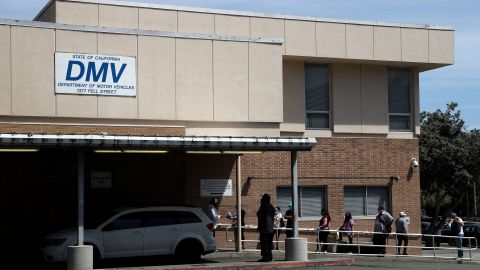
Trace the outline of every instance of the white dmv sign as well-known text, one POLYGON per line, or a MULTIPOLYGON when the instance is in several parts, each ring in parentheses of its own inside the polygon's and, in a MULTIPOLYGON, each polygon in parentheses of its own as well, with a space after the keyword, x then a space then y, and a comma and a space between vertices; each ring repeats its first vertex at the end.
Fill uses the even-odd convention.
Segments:
POLYGON ((55 55, 55 93, 64 94, 106 95, 119 96, 136 96, 136 60, 134 57, 88 54, 70 53, 61 53, 57 52, 55 55))
POLYGON ((232 180, 230 179, 201 179, 200 182, 200 196, 203 197, 229 196, 232 196, 232 180))

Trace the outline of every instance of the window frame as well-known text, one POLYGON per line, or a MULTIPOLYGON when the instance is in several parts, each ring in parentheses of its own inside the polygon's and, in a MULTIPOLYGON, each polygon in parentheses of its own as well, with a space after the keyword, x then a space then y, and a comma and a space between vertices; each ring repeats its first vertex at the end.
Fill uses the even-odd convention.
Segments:
POLYGON ((378 213, 378 211, 376 212, 372 215, 368 213, 368 189, 369 187, 373 188, 377 187, 386 188, 387 192, 388 192, 387 199, 388 199, 387 204, 388 205, 387 209, 384 209, 388 212, 391 213, 392 205, 392 197, 391 186, 387 185, 344 185, 343 192, 344 190, 343 196, 343 200, 344 204, 343 208, 344 212, 348 211, 345 207, 345 193, 346 195, 345 189, 348 188, 364 188, 365 192, 365 196, 363 198, 363 209, 366 214, 364 215, 351 215, 357 219, 371 219, 375 218, 378 213))
MULTIPOLYGON (((299 210, 299 214, 298 216, 300 220, 308 221, 311 220, 317 220, 321 217, 320 214, 321 207, 318 212, 319 216, 309 216, 303 217, 301 216, 302 210, 301 208, 302 204, 302 190, 305 188, 323 188, 323 200, 324 206, 321 208, 325 208, 328 209, 328 197, 327 199, 328 193, 328 186, 326 185, 306 185, 302 186, 298 186, 298 192, 299 192, 298 196, 299 210)), ((283 186, 277 186, 276 188, 277 202, 278 200, 278 188, 289 188, 291 193, 292 186, 285 186, 281 185, 283 186)), ((284 212, 289 209, 285 209, 285 210, 281 212, 284 212)))
POLYGON ((390 102, 389 98, 390 92, 390 88, 387 89, 387 106, 388 120, 389 132, 412 132, 414 128, 413 117, 414 104, 413 99, 414 95, 413 90, 413 73, 411 68, 392 67, 388 67, 387 70, 387 85, 389 85, 389 74, 388 74, 390 70, 408 70, 409 76, 409 109, 410 113, 390 113, 390 102), (410 118, 409 121, 410 129, 392 129, 390 121, 390 116, 407 116, 410 118))
POLYGON ((331 104, 332 98, 332 89, 331 85, 332 81, 331 77, 331 65, 327 63, 308 62, 304 62, 304 103, 305 115, 304 113, 305 119, 305 130, 331 130, 332 124, 332 108, 331 104), (306 91, 306 77, 305 79, 306 71, 306 67, 307 65, 311 65, 326 66, 328 69, 328 91, 329 97, 328 101, 329 109, 328 111, 307 110, 306 91), (328 127, 323 128, 309 127, 308 124, 308 115, 310 114, 327 114, 328 116, 328 127))

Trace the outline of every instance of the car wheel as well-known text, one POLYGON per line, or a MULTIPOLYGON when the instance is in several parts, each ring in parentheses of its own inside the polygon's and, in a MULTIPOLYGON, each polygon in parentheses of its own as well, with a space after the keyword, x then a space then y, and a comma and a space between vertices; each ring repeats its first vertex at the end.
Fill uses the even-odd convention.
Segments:
POLYGON ((95 245, 88 243, 85 244, 88 245, 92 245, 93 247, 93 267, 96 268, 100 268, 104 265, 102 265, 102 261, 99 250, 98 249, 95 245))
POLYGON ((183 241, 176 247, 175 254, 175 258, 179 261, 190 263, 195 263, 199 262, 201 257, 202 251, 202 247, 200 243, 198 241, 194 240, 186 240, 188 241, 183 241))

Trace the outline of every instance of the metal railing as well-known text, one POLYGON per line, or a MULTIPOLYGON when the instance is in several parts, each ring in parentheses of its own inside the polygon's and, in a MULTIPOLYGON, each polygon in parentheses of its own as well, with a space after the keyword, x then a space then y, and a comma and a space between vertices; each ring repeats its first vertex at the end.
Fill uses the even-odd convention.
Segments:
MULTIPOLYGON (((350 254, 356 256, 377 256, 408 257, 420 257, 438 259, 448 259, 457 258, 456 252, 460 249, 469 256, 465 260, 472 260, 472 251, 478 250, 478 243, 476 237, 466 237, 410 233, 406 234, 398 233, 384 233, 368 231, 352 231, 330 230, 319 230, 316 228, 299 228, 299 232, 306 236, 310 235, 316 237, 316 242, 307 241, 308 246, 314 245, 320 249, 323 245, 327 246, 328 254, 350 254), (406 236, 410 240, 415 240, 420 241, 420 245, 399 246, 397 235, 406 236), (383 235, 386 240, 385 245, 372 244, 372 239, 374 235, 383 235), (421 255, 410 254, 408 255, 401 255, 398 251, 399 248, 406 248, 410 250, 420 250, 421 255), (329 241, 324 243, 319 242, 321 232, 329 232, 329 241), (458 238, 462 240, 462 248, 456 246, 452 247, 449 245, 456 244, 458 238), (351 233, 353 238, 352 244, 348 243, 348 238, 347 233, 351 233), (339 241, 337 235, 344 234, 346 241, 339 241), (431 241, 432 246, 427 246, 422 244, 424 238, 426 242, 431 241), (384 249, 389 252, 381 253, 372 251, 381 249, 384 249), (438 245, 442 243, 449 243, 447 247, 438 245), (343 252, 337 252, 340 246, 343 252), (464 243, 469 245, 463 246, 464 243)), ((232 233, 236 227, 229 224, 219 224, 218 229, 225 229, 226 242, 235 242, 235 237, 231 237, 232 233)), ((253 225, 248 225, 240 227, 246 232, 251 231, 256 231, 257 226, 253 225)), ((280 252, 285 251, 279 247, 284 247, 284 240, 275 240, 274 236, 274 247, 278 245, 280 252)), ((258 243, 259 239, 244 239, 241 243, 258 243)), ((276 228, 275 230, 281 232, 291 230, 291 228, 276 228)), ((325 253, 320 251, 308 251, 309 254, 320 254, 325 253)), ((285 239, 285 233, 281 233, 285 239)), ((255 248, 250 250, 259 250, 255 248)))

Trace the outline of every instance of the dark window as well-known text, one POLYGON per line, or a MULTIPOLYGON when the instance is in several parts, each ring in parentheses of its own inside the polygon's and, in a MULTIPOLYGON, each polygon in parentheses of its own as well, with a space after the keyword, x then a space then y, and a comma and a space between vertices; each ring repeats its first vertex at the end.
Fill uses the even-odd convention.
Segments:
POLYGON ((384 206, 387 211, 390 211, 390 196, 388 187, 380 186, 357 186, 353 187, 344 187, 344 208, 345 212, 350 212, 354 216, 373 216, 377 215, 379 206, 384 206))
POLYGON ((412 129, 411 124, 412 121, 411 116, 411 86, 410 82, 411 74, 409 69, 388 69, 388 94, 389 116, 389 122, 390 130, 409 131, 412 129))
MULTIPOLYGON (((299 217, 319 217, 321 209, 326 207, 326 198, 325 187, 298 187, 299 207, 299 217)), ((291 196, 291 187, 277 187, 277 204, 281 209, 283 214, 288 208, 288 204, 292 201, 291 196)))
POLYGON ((305 98, 306 120, 306 129, 325 129, 330 127, 330 80, 329 67, 328 65, 307 63, 305 66, 305 98))

